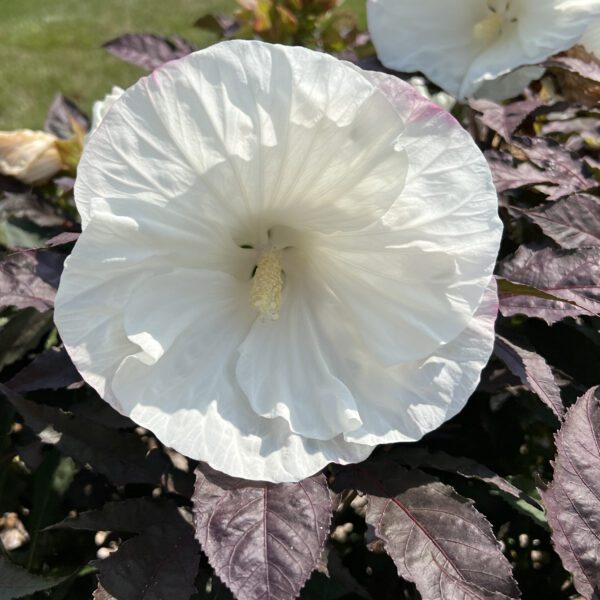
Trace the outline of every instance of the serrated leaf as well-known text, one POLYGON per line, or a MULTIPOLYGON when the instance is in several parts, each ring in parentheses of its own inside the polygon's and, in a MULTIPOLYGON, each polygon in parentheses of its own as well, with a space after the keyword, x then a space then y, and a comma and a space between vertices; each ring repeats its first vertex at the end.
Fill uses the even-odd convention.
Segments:
POLYGON ((14 376, 6 385, 15 391, 22 393, 44 389, 57 390, 81 382, 81 377, 72 362, 65 349, 53 347, 35 357, 33 361, 14 376))
POLYGON ((600 83, 600 64, 599 64, 593 60, 585 60, 572 56, 566 56, 555 56, 545 63, 545 67, 551 67, 563 69, 576 74, 595 83, 600 83))
POLYGON ((564 406, 561 399, 560 390, 550 367, 542 356, 518 345, 497 334, 494 349, 495 355, 502 360, 509 369, 514 374, 549 407, 560 421, 564 414, 564 406))
POLYGON ((544 319, 547 323, 552 324, 564 318, 583 315, 590 316, 600 314, 600 247, 584 248, 575 250, 557 249, 550 247, 531 246, 523 245, 512 255, 499 264, 500 275, 511 282, 527 286, 562 300, 556 300, 517 293, 499 292, 499 307, 502 314, 508 316, 519 314, 544 319))
POLYGON ((182 57, 196 50, 193 46, 178 36, 167 38, 152 34, 126 34, 105 43, 103 47, 111 53, 124 61, 150 71, 172 60, 182 57))
POLYGON ((165 468, 160 456, 156 452, 148 453, 147 447, 136 434, 122 431, 116 431, 80 416, 75 416, 54 407, 30 401, 22 397, 1 383, 0 391, 22 416, 26 424, 47 443, 56 444, 62 453, 72 458, 80 465, 88 464, 97 471, 104 474, 117 485, 132 483, 158 483, 165 468))
POLYGON ((489 164, 497 192, 502 193, 506 191, 539 184, 546 182, 547 179, 543 172, 527 162, 517 162, 509 153, 496 150, 487 150, 484 154, 489 164))
POLYGON ((231 38, 236 31, 240 28, 240 24, 233 18, 225 14, 216 13, 214 14, 206 14, 196 20, 194 26, 204 30, 210 31, 217 34, 219 37, 227 39, 231 38))
POLYGON ((519 598, 520 593, 511 573, 510 565, 504 556, 486 518, 474 508, 473 502, 460 496, 450 487, 416 469, 406 469, 394 463, 373 464, 363 467, 355 467, 357 487, 368 495, 366 521, 374 527, 377 536, 382 539, 401 576, 414 583, 424 600, 466 600, 519 598))
POLYGON ((506 105, 499 104, 487 99, 471 99, 469 102, 470 106, 481 113, 477 118, 485 125, 503 137, 505 141, 510 142, 514 132, 533 111, 541 106, 541 102, 537 100, 527 100, 519 101, 506 105))
POLYGON ((0 556, 0 600, 14 600, 33 593, 51 588, 62 582, 65 578, 50 579, 31 573, 25 569, 11 562, 1 554, 0 556))
POLYGON ((552 204, 529 210, 522 210, 523 214, 539 226, 545 234, 565 249, 575 249, 588 246, 600 246, 600 198, 587 194, 576 194, 562 199, 552 204))
POLYGON ((111 554, 109 558, 92 562, 99 570, 98 577, 104 594, 123 600, 162 600, 169 598, 187 600, 195 590, 194 584, 200 559, 200 549, 194 537, 193 528, 182 516, 175 504, 170 501, 154 501, 147 498, 140 498, 106 504, 102 509, 83 513, 77 517, 64 520, 52 528, 65 528, 130 532, 139 534, 120 545, 118 551, 111 554))
POLYGON ((74 101, 60 94, 56 94, 48 111, 44 125, 44 129, 60 138, 67 139, 73 135, 74 131, 74 124, 85 131, 89 131, 90 123, 89 118, 78 106, 74 101))
POLYGON ((41 340, 53 327, 52 312, 41 313, 31 307, 15 313, 0 330, 0 369, 21 359, 39 344, 41 340))
POLYGON ((191 527, 182 521, 181 526, 176 526, 172 523, 154 525, 143 533, 124 542, 117 551, 104 560, 93 562, 99 571, 98 577, 105 590, 120 600, 164 600, 168 598, 187 600, 196 591, 195 582, 200 556, 200 550, 191 527))
POLYGON ((118 600, 104 589, 102 585, 99 582, 92 596, 92 600, 118 600))
POLYGON ((49 202, 43 200, 29 191, 20 194, 6 193, 0 199, 0 220, 5 220, 9 218, 26 219, 41 227, 55 227, 63 224, 65 220, 62 216, 58 215, 49 202))
POLYGON ((553 543, 566 568, 573 573, 575 586, 581 595, 589 599, 595 590, 600 587, 600 480, 600 388, 594 387, 581 397, 568 411, 564 422, 556 438, 557 451, 552 482, 546 490, 541 493, 547 512, 548 521, 553 531, 553 543))
POLYGON ((53 307, 56 291, 65 259, 65 255, 50 251, 44 250, 40 251, 30 251, 16 252, 5 257, 0 264, 0 307, 33 308, 41 312, 48 310, 53 307))
POLYGON ((412 444, 398 446, 398 458, 404 464, 411 467, 428 468, 459 475, 469 479, 477 479, 502 491, 539 509, 541 505, 521 490, 486 466, 470 458, 454 456, 442 451, 431 452, 426 448, 412 444))
POLYGON ((537 186, 540 190, 547 194, 549 200, 555 200, 561 197, 598 187, 598 183, 593 177, 583 159, 571 152, 551 138, 537 137, 524 137, 513 138, 513 144, 525 153, 528 159, 536 166, 541 169, 545 179, 552 186, 537 186))
POLYGON ((48 247, 54 247, 72 243, 76 241, 79 237, 81 233, 73 232, 64 232, 53 237, 44 244, 48 247))
POLYGON ((67 518, 53 525, 47 529, 59 529, 64 528, 95 531, 102 530, 136 533, 140 533, 157 524, 167 519, 179 520, 179 516, 174 516, 173 510, 175 506, 172 502, 161 500, 154 500, 146 497, 105 503, 101 509, 82 512, 76 516, 67 518))
POLYGON ((296 597, 316 566, 328 535, 332 512, 331 500, 325 477, 317 475, 296 483, 276 484, 246 481, 228 477, 203 465, 196 470, 197 483, 193 496, 196 536, 216 573, 232 591, 238 600, 292 600, 296 597))

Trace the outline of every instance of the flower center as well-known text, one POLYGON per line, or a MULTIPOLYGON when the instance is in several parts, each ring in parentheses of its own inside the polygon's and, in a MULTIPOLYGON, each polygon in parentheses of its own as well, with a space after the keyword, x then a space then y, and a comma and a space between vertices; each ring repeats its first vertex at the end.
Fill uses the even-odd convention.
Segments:
POLYGON ((280 251, 272 248, 267 248, 261 255, 256 267, 250 292, 250 303, 262 316, 266 316, 273 320, 278 319, 281 302, 282 288, 284 283, 280 251))
POLYGON ((507 21, 512 23, 516 22, 516 18, 510 18, 512 0, 487 0, 488 15, 473 26, 473 35, 476 40, 483 43, 488 44, 497 39, 502 33, 507 21))

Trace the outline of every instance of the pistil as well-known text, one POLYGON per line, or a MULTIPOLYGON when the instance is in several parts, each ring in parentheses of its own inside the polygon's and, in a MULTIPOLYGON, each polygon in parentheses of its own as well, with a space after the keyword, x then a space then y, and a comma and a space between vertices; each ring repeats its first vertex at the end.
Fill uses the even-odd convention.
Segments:
POLYGON ((473 35, 476 40, 481 42, 490 43, 498 37, 502 31, 505 21, 505 16, 496 12, 493 12, 473 26, 473 35))
POLYGON ((263 252, 256 267, 250 292, 250 304, 263 316, 269 317, 272 321, 278 319, 284 280, 280 255, 280 251, 270 248, 263 252))

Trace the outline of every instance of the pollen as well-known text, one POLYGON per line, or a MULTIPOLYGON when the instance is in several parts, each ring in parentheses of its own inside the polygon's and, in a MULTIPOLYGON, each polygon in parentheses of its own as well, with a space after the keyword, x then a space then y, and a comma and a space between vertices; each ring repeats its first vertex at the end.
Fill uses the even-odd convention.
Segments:
POLYGON ((504 16, 496 12, 492 12, 491 14, 474 25, 473 30, 473 35, 475 39, 481 42, 489 43, 493 41, 501 34, 505 20, 504 16))
POLYGON ((279 251, 269 249, 262 254, 256 268, 250 292, 250 304, 263 316, 269 317, 272 321, 278 319, 284 280, 280 255, 279 251))

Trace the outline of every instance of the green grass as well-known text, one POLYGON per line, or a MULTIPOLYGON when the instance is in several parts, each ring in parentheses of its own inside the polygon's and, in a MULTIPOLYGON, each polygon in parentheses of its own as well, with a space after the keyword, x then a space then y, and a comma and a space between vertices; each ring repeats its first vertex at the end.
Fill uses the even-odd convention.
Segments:
MULTIPOLYGON (((166 35, 179 34, 199 47, 203 47, 215 41, 215 37, 192 26, 195 20, 204 14, 217 11, 231 13, 237 5, 233 0, 0 0, 0 130, 27 128, 37 129, 42 127, 47 109, 54 95, 59 92, 74 99, 88 113, 94 100, 102 98, 115 85, 127 88, 143 74, 142 70, 124 63, 101 48, 102 43, 125 33, 148 32, 166 35)), ((346 3, 364 19, 364 0, 350 0, 346 3)))
POLYGON ((85 111, 89 111, 94 100, 101 98, 115 85, 127 88, 143 74, 142 70, 124 63, 101 48, 102 43, 127 32, 150 32, 160 34, 178 34, 200 47, 216 41, 214 37, 193 27, 194 21, 203 14, 217 10, 230 13, 236 5, 234 0, 104 0, 0 0, 0 130, 23 128, 41 128, 48 107, 56 92, 61 92, 77 101, 85 111))

